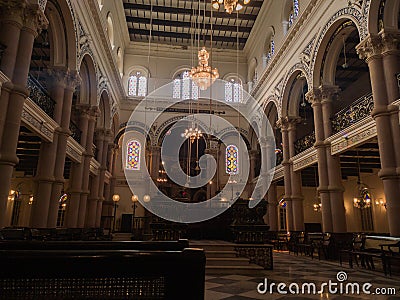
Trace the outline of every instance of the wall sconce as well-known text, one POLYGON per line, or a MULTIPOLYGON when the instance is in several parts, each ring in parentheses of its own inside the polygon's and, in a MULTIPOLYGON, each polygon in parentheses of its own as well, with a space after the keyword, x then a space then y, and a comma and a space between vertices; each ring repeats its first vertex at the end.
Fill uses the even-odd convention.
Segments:
POLYGON ((320 203, 315 203, 313 206, 313 210, 316 212, 320 212, 322 207, 322 204, 320 203))
POLYGON ((32 205, 34 200, 34 199, 33 195, 30 195, 29 198, 28 205, 32 205))
POLYGON ((386 210, 387 206, 386 201, 384 201, 384 200, 380 198, 381 199, 379 199, 375 201, 375 205, 379 206, 383 206, 386 210))

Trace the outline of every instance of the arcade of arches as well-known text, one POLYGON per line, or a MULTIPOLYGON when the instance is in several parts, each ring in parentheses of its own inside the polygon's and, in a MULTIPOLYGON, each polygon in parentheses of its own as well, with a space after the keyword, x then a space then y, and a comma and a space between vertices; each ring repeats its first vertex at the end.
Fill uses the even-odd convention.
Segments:
MULTIPOLYGON (((247 200, 251 197, 257 178, 262 175, 261 152, 265 144, 249 121, 235 111, 234 106, 241 106, 249 93, 262 106, 275 134, 276 169, 266 197, 267 212, 263 219, 270 231, 304 231, 310 226, 320 226, 322 232, 367 232, 400 236, 400 137, 399 116, 400 94, 400 2, 396 0, 333 1, 319 0, 279 0, 252 1, 239 14, 215 13, 215 32, 208 31, 198 36, 213 34, 213 39, 204 38, 205 47, 211 52, 211 65, 227 83, 220 91, 226 103, 202 98, 202 93, 189 76, 191 67, 197 65, 197 47, 190 35, 204 25, 191 28, 192 23, 171 19, 173 14, 189 16, 196 10, 180 8, 176 1, 171 1, 170 8, 152 0, 154 12, 141 1, 51 0, 46 1, 2 0, 0 4, 0 88, 0 227, 60 228, 103 228, 118 231, 129 230, 133 195, 141 199, 155 197, 145 190, 146 168, 161 192, 179 201, 200 202, 215 196, 241 169, 241 160, 248 159, 250 167, 248 182, 234 182, 243 189, 240 198, 247 200), (180 167, 189 176, 198 175, 199 157, 210 154, 217 161, 217 172, 205 186, 194 189, 179 186, 166 175, 179 167, 161 158, 164 137, 184 133, 185 127, 172 127, 176 122, 190 114, 199 112, 217 115, 229 121, 241 134, 250 157, 245 158, 233 135, 227 138, 229 147, 206 134, 185 142, 180 149, 180 167), (142 122, 129 122, 130 115, 145 97, 166 84, 170 87, 166 96, 172 104, 153 124, 147 137, 142 122), (129 188, 124 172, 131 172, 133 180, 129 188), (115 217, 113 195, 119 198, 115 217), (148 19, 153 12, 152 24, 148 19)), ((139 202, 134 216, 143 221, 152 216, 139 202)), ((201 6, 211 10, 211 1, 201 1, 201 6)))

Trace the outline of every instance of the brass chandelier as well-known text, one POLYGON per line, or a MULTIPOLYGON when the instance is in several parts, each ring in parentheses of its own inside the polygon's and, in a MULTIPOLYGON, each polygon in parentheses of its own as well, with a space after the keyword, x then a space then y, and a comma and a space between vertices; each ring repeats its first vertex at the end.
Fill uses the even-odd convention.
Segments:
POLYGON ((199 65, 191 69, 190 76, 192 79, 201 90, 205 90, 211 86, 215 81, 215 80, 219 78, 219 73, 217 68, 212 69, 208 62, 210 56, 207 50, 203 47, 198 53, 198 57, 199 65))
POLYGON ((225 11, 229 14, 231 14, 234 10, 239 11, 243 8, 243 6, 248 4, 252 0, 241 0, 243 1, 235 0, 213 0, 212 4, 213 8, 217 10, 219 9, 221 4, 224 4, 225 11))

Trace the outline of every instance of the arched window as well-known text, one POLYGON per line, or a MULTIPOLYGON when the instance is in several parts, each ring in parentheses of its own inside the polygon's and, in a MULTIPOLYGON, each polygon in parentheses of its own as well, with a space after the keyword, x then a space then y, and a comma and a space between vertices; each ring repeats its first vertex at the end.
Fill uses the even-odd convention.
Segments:
POLYGON ((189 100, 190 99, 197 100, 199 97, 199 90, 197 85, 191 80, 189 71, 184 71, 175 78, 173 84, 173 99, 189 100))
POLYGON ((136 72, 136 74, 132 75, 129 77, 128 86, 128 95, 131 96, 135 97, 136 96, 141 97, 145 97, 147 93, 147 77, 145 76, 140 72, 136 72))
POLYGON ((241 80, 230 79, 229 81, 225 83, 225 101, 228 102, 236 102, 234 103, 242 102, 243 98, 243 92, 242 85, 240 81, 241 80))
POLYGON ((299 14, 299 0, 293 0, 292 9, 290 11, 288 18, 289 27, 291 27, 294 22, 297 18, 299 14))
POLYGON ((127 147, 126 169, 129 170, 140 170, 140 162, 141 146, 140 142, 136 140, 131 140, 133 141, 128 142, 127 147))
POLYGON ((272 58, 275 53, 275 45, 274 36, 272 35, 271 39, 267 47, 265 57, 265 65, 266 67, 268 63, 272 58))
POLYGON ((111 12, 110 11, 107 15, 107 28, 106 26, 107 33, 109 37, 109 39, 112 49, 114 49, 114 34, 113 21, 111 16, 111 12))
POLYGON ((230 175, 234 175, 238 174, 239 168, 239 157, 238 159, 239 153, 238 148, 234 145, 229 145, 226 149, 226 173, 230 175))

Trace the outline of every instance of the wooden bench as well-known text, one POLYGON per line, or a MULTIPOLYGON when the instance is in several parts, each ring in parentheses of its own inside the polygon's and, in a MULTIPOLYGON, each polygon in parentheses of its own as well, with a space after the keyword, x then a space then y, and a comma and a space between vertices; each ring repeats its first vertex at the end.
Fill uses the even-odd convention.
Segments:
POLYGON ((185 249, 181 251, 95 250, 0 250, 0 299, 133 299, 204 299, 205 265, 206 261, 204 251, 200 249, 185 249))
POLYGON ((351 251, 349 259, 349 264, 351 268, 353 265, 352 261, 355 259, 358 266, 357 257, 360 259, 362 267, 372 270, 376 270, 375 269, 374 259, 381 261, 383 271, 387 276, 388 269, 391 265, 391 259, 386 257, 389 256, 387 252, 389 246, 394 244, 396 242, 400 241, 400 238, 397 238, 385 236, 369 236, 364 237, 363 243, 360 249, 351 251))

